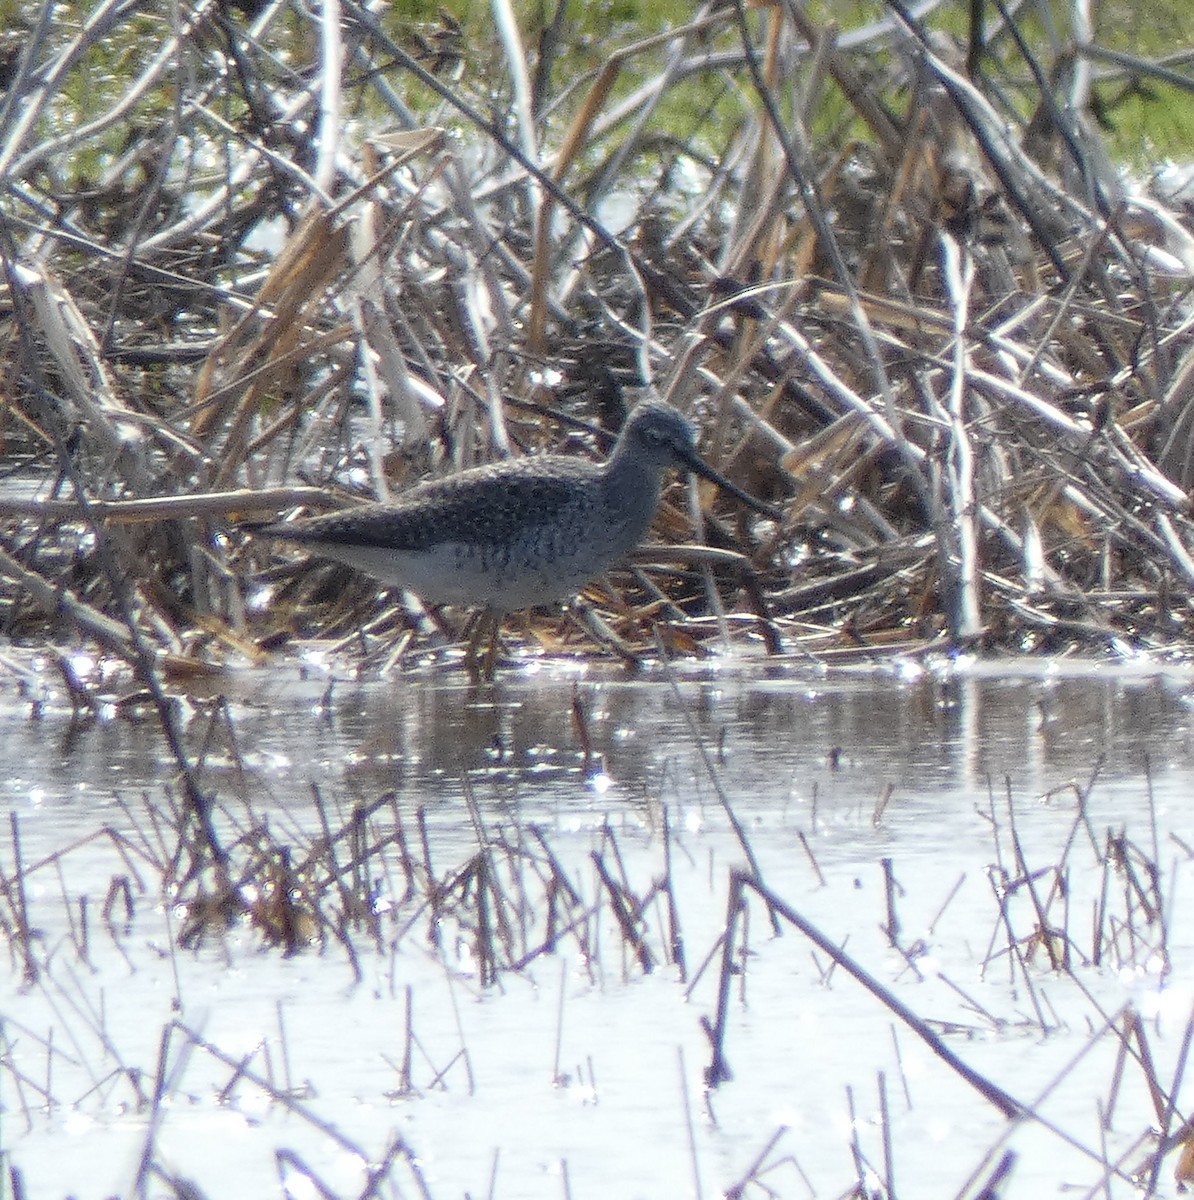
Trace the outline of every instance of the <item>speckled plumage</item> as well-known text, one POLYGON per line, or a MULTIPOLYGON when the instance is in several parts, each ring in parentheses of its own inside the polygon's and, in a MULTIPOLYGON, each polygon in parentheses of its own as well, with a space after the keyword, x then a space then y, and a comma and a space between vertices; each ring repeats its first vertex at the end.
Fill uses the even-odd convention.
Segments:
POLYGON ((294 542, 413 592, 429 603, 477 605, 497 614, 568 598, 619 560, 641 540, 656 512, 665 471, 672 466, 689 468, 742 495, 696 455, 693 425, 675 409, 656 401, 644 401, 632 411, 609 458, 603 463, 562 455, 530 456, 475 468, 410 488, 393 503, 368 505, 307 520, 269 523, 253 531, 294 542))

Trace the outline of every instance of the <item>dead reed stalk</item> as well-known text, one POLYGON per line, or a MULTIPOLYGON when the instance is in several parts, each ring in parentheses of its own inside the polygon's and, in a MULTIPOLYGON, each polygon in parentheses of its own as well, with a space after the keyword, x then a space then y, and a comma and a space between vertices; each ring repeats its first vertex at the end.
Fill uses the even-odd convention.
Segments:
MULTIPOLYGON (((667 506, 660 527, 673 541, 705 536, 737 566, 662 581, 674 643, 694 650, 713 632, 828 657, 939 645, 1048 650, 1164 649, 1188 635, 1194 540, 1188 501, 1187 294, 1194 248, 1177 203, 1125 187, 1080 96, 1063 94, 1052 48, 1033 45, 1014 21, 955 60, 941 31, 897 5, 872 25, 833 30, 795 1, 762 9, 706 7, 683 27, 627 34, 587 76, 558 59, 567 30, 506 22, 467 46, 460 29, 402 30, 349 0, 338 31, 313 11, 287 25, 273 9, 250 32, 207 3, 182 7, 175 22, 103 5, 77 29, 36 21, 0 114, 3 256, 15 334, 6 351, 12 388, 5 429, 10 494, 0 498, 0 595, 9 629, 60 637, 71 628, 135 663, 148 652, 216 664, 268 630, 246 599, 262 587, 290 596, 285 626, 307 634, 359 628, 380 617, 375 587, 295 593, 229 527, 237 513, 392 492, 408 479, 514 450, 554 445, 576 427, 596 449, 633 395, 654 390, 703 419, 706 453, 784 512, 772 523, 701 500, 701 515, 667 506), (91 109, 64 132, 47 115, 79 93, 79 79, 100 80, 91 109), (112 53, 124 37, 153 47, 133 80, 111 78, 112 53), (130 528, 113 523, 140 504, 155 519, 130 528), (484 115, 505 94, 513 117, 509 127, 484 115), (78 185, 44 197, 43 172, 78 185), (368 112, 373 126, 349 132, 336 120, 368 112), (763 615, 756 633, 733 619, 735 609, 763 615), (614 226, 602 205, 615 199, 629 210, 614 226)), ((640 576, 602 598, 628 653, 651 647, 640 576)), ((1079 52, 1108 65, 1121 61, 1087 29, 1079 52)), ((391 605, 388 629, 419 622, 391 605)))

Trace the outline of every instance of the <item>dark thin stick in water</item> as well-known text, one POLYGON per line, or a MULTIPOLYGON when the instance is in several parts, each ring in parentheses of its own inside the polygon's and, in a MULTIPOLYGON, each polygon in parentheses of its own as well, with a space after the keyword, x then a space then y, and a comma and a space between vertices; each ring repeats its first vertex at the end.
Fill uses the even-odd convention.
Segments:
POLYGON ((154 1081, 154 1091, 146 1124, 144 1141, 133 1185, 133 1193, 139 1197, 144 1197, 154 1155, 154 1144, 157 1130, 163 1114, 162 1104, 167 1090, 166 1075, 170 1041, 175 1026, 172 1022, 163 1027, 159 1043, 158 1063, 154 1081))
POLYGON ((987 811, 975 810, 987 818, 991 823, 993 838, 993 848, 995 855, 995 866, 1005 879, 1008 874, 1003 862, 1003 850, 1000 838, 1000 827, 995 793, 992 779, 989 774, 987 777, 988 795, 987 811))
POLYGON ((744 1008, 747 1003, 746 987, 748 976, 747 968, 750 956, 750 933, 751 911, 749 906, 744 904, 741 911, 739 944, 736 948, 739 1002, 744 1008))
POLYGON ((1099 896, 1093 914, 1091 960, 1093 966, 1097 968, 1102 965, 1105 931, 1108 913, 1109 893, 1113 868, 1113 863, 1110 851, 1110 835, 1108 835, 1108 843, 1104 851, 1100 856, 1102 864, 1102 871, 1099 896))
MULTIPOLYGON (((1101 1155, 1043 1113, 1042 1107, 1046 1101, 1062 1084, 1073 1080, 1079 1064, 1098 1047, 1102 1045, 1104 1038, 1115 1029, 1115 1023, 1129 1011, 1126 1007, 1104 1021, 1092 1031, 1086 1041, 1024 1108, 1020 1121, 1009 1122, 989 1149, 971 1177, 973 1182, 985 1164, 992 1160, 997 1150, 1011 1137, 1022 1121, 1033 1120, 1057 1139, 1105 1168, 1106 1162, 1101 1155)), ((1135 1189, 1139 1182, 1121 1167, 1130 1159, 1133 1155, 1123 1155, 1116 1166, 1113 1174, 1117 1179, 1135 1189)), ((958 1194, 967 1194, 968 1185, 958 1194)))
MULTIPOLYGON (((216 1044, 205 1039, 193 1029, 179 1022, 175 1022, 164 1029, 164 1036, 176 1029, 186 1040, 186 1050, 199 1049, 216 1061, 238 1072, 241 1079, 259 1089, 288 1112, 304 1121, 347 1152, 367 1162, 372 1158, 359 1143, 354 1141, 334 1122, 320 1115, 297 1096, 278 1091, 263 1077, 251 1069, 245 1067, 242 1059, 232 1056, 216 1044)), ((181 1071, 181 1062, 175 1064, 175 1074, 181 1071)))
POLYGON ((889 1026, 892 1038, 895 1057, 899 1072, 902 1089, 904 1093, 908 1111, 912 1111, 913 1107, 907 1076, 902 1059, 902 1054, 896 1027, 893 1023, 889 1026))
POLYGON ((311 781, 311 788, 315 809, 320 821, 327 861, 326 868, 338 891, 342 910, 347 922, 354 910, 344 872, 340 867, 335 851, 335 842, 322 793, 317 782, 311 781))
POLYGON ((1110 1126, 1103 1120, 1103 1107, 1100 1099, 1096 1098, 1096 1110, 1098 1117, 1097 1127, 1099 1132, 1099 1151, 1103 1161, 1103 1171, 1102 1184, 1106 1200, 1113 1200, 1113 1196, 1110 1186, 1110 1180, 1113 1169, 1108 1153, 1107 1138, 1107 1132, 1110 1126))
POLYGON ((1160 901, 1158 885, 1159 871, 1156 860, 1148 859, 1137 850, 1136 854, 1130 853, 1135 847, 1124 834, 1120 836, 1124 847, 1124 860, 1121 866, 1125 874, 1129 889, 1129 900, 1131 893, 1135 895, 1137 903, 1143 911, 1146 922, 1150 923, 1161 918, 1163 911, 1163 906, 1160 901), (1148 880, 1143 883, 1135 863, 1140 860, 1148 880))
POLYGON ((1025 980, 1027 989, 1036 1011, 1038 1022, 1043 1030, 1047 1029, 1035 990, 1019 948, 1009 913, 1010 890, 1006 885, 1006 880, 1001 880, 998 884, 992 874, 990 879, 998 906, 999 914, 996 930, 1002 927, 1006 940, 1006 951, 1009 969, 1009 984, 1014 984, 1017 966, 1025 980))
POLYGON ((641 934, 636 927, 636 918, 628 909, 626 895, 623 890, 611 876, 602 855, 595 851, 591 851, 590 856, 604 885, 609 897, 612 911, 626 943, 634 948, 640 966, 644 973, 650 973, 654 967, 653 957, 641 934))
POLYGON ((289 1048, 284 1017, 284 1006, 282 998, 277 998, 276 1003, 276 1012, 280 1049, 282 1061, 283 1086, 287 1093, 293 1092, 294 1087, 290 1061, 289 1048))
MULTIPOLYGON (((810 949, 809 953, 815 970, 818 974, 821 986, 827 988, 831 986, 833 973, 837 964, 832 958, 827 967, 822 964, 814 949, 810 949)), ((847 935, 843 940, 839 948, 844 951, 849 943, 851 936, 847 935)))
POLYGON ((81 926, 85 926, 88 897, 84 894, 79 897, 80 922, 76 923, 72 904, 69 897, 62 865, 62 856, 55 856, 53 864, 68 929, 68 938, 76 945, 76 951, 85 962, 87 957, 82 951, 81 926))
POLYGON ((928 930, 929 934, 935 933, 937 923, 939 922, 948 906, 956 896, 965 882, 966 874, 964 871, 959 877, 928 925, 928 930))
POLYGON ((514 944, 514 935, 508 916, 512 904, 502 889, 499 870, 494 858, 492 842, 485 836, 484 824, 470 780, 466 773, 461 780, 463 792, 478 846, 479 881, 483 886, 479 888, 477 896, 478 916, 484 920, 482 943, 490 973, 487 982, 493 982, 497 973, 497 941, 507 949, 507 959, 514 944))
POLYGON ((1070 922, 1072 910, 1073 889, 1071 885, 1070 873, 1068 868, 1063 872, 1058 872, 1058 884, 1062 888, 1063 906, 1062 933, 1063 955, 1066 970, 1072 970, 1071 949, 1074 945, 1070 931, 1071 927, 1070 922))
POLYGON ((500 1146, 495 1146, 493 1156, 487 1194, 487 1200, 493 1200, 496 1195, 496 1190, 498 1171, 500 1160, 500 1146))
POLYGON ((891 1126, 886 1084, 886 1077, 884 1071, 878 1071, 878 1087, 884 1163, 885 1187, 885 1195, 894 1198, 897 1194, 894 1184, 894 1156, 891 1132, 891 1126))
POLYGON ((880 797, 872 814, 872 826, 876 828, 880 826, 887 807, 894 792, 894 784, 889 782, 885 786, 883 792, 880 797))
POLYGON ((850 1150, 854 1165, 857 1184, 856 1195, 866 1195, 868 1190, 866 1180, 866 1174, 859 1140, 858 1129, 859 1122, 857 1118, 852 1085, 846 1084, 846 1092, 850 1129, 850 1150))
POLYGON ((420 836, 425 877, 432 915, 431 932, 432 939, 438 944, 435 931, 438 926, 441 915, 441 901, 440 890, 436 884, 432 863, 425 808, 422 804, 416 808, 416 820, 420 836))
POLYGON ((826 886, 826 881, 807 838, 802 830, 797 830, 797 837, 817 877, 818 885, 823 888, 826 886))
MULTIPOLYGON (((1180 1091, 1194 1036, 1194 1010, 1187 1022, 1172 1081, 1164 1107, 1159 1142, 1161 1147, 1165 1147, 1171 1138, 1169 1134, 1176 1112, 1176 1102, 1180 1091)), ((1148 1186, 1144 1192, 1145 1196, 1155 1195, 1164 1154, 1158 1153, 1154 1158, 1148 1186)), ((1149 1082, 1150 1090, 1159 1090, 1159 1085, 1151 1071, 1151 1061, 1149 1082)), ((1134 1014, 1138 1038, 1143 1043, 1142 1028, 1138 1015, 1134 1014)))
POLYGON ((903 959, 908 969, 918 981, 923 981, 924 976, 917 963, 924 943, 918 940, 906 949, 893 941, 892 947, 903 959))
POLYGON ((1026 1115, 1026 1109, 1020 1102, 962 1061, 926 1023, 852 958, 778 896, 759 881, 735 870, 731 873, 737 887, 731 889, 732 896, 740 902, 743 888, 748 886, 772 907, 773 911, 800 931, 897 1016, 928 1045, 931 1050, 1004 1115, 1010 1118, 1026 1115))
POLYGON ((694 990, 703 977, 705 971, 714 957, 723 946, 725 935, 724 930, 714 941, 689 981, 683 997, 690 1002, 694 990))
POLYGON ((603 845, 608 844, 616 863, 621 886, 627 894, 632 893, 627 872, 616 833, 607 819, 603 824, 602 833, 603 845))
POLYGON ((1017 1160, 1016 1152, 1007 1149, 974 1194, 976 1200, 998 1200, 1003 1183, 1007 1180, 1017 1160))
POLYGON ((124 913, 124 922, 132 922, 135 908, 130 880, 128 875, 115 875, 110 881, 109 885, 101 911, 102 920, 109 925, 113 924, 115 908, 118 902, 123 901, 124 913))
POLYGON ((23 976, 26 986, 36 982, 39 974, 30 939, 30 926, 28 918, 28 907, 22 863, 19 816, 14 809, 10 814, 10 827, 12 836, 15 872, 13 880, 16 894, 16 914, 18 938, 23 964, 23 976))
MULTIPOLYGON (((751 1163, 745 1174, 725 1191, 725 1200, 743 1200, 748 1185, 755 1181, 766 1160, 779 1141, 788 1130, 788 1125, 779 1125, 773 1132, 764 1146, 751 1163)), ((808 1186, 810 1194, 816 1194, 814 1189, 798 1163, 793 1159, 789 1159, 808 1186)))
POLYGON ((1143 756, 1143 762, 1149 813, 1152 848, 1151 861, 1159 864, 1159 840, 1155 799, 1151 766, 1151 758, 1146 749, 1143 756))
MULTIPOLYGON (((429 1081, 424 1091, 430 1091, 438 1088, 444 1091, 448 1090, 446 1079, 449 1073, 458 1061, 466 1060, 466 1051, 458 1050, 442 1068, 437 1069, 429 1081)), ((419 1047, 424 1056, 428 1059, 428 1063, 434 1068, 435 1064, 431 1060, 427 1051, 420 1042, 419 1047)))
POLYGON ((55 1060, 54 1037, 54 1030, 52 1026, 48 1033, 46 1061, 46 1076, 44 1088, 44 1094, 49 1101, 53 1096, 52 1072, 55 1060))
POLYGON ((404 1026, 403 1053, 400 1066, 399 1079, 400 1095, 410 1095, 413 1090, 413 1047, 414 1043, 413 1026, 413 985, 408 983, 404 990, 404 1026))
POLYGON ((78 897, 79 911, 78 947, 80 958, 86 965, 91 966, 90 953, 89 897, 85 894, 78 897))
MULTIPOLYGON (((1010 778, 1005 777, 1009 835, 1012 843, 1016 870, 1020 879, 1027 889, 1037 918, 1038 930, 1043 937, 1047 932, 1048 926, 1046 914, 1033 882, 1034 877, 1027 864, 1016 822, 1014 803, 1010 778)), ((1057 964, 1051 961, 1051 965, 1056 969, 1057 964)))
POLYGON ((467 1080, 469 1097, 475 1095, 476 1089, 476 1083, 471 1061, 471 1056, 468 1050, 459 1005, 455 983, 454 973, 443 958, 441 946, 441 960, 451 1002, 454 1021, 461 1048, 459 1055, 463 1060, 467 1080))
POLYGON ((579 694, 578 688, 574 682, 572 691, 571 706, 572 724, 582 750, 582 772, 586 777, 590 773, 592 761, 592 745, 588 725, 588 714, 579 694))
POLYGON ((415 897, 415 862, 407 842, 405 825, 402 819, 401 810, 397 802, 397 793, 390 791, 385 798, 389 801, 393 815, 393 842, 397 845, 399 859, 405 880, 404 891, 398 903, 404 904, 415 897))
POLYGON ((582 898, 569 879, 565 870, 547 841, 541 828, 536 825, 530 825, 527 831, 539 846, 547 861, 558 888, 565 896, 569 906, 581 906, 582 898))
MULTIPOLYGON (((1053 969, 1058 969, 1058 964, 1054 955, 1047 918, 1034 884, 1034 878, 1027 866, 1015 821, 1014 806, 1010 778, 1005 778, 1008 806, 1009 833, 1012 841, 1017 869, 1029 893, 1037 918, 1037 929, 1053 969)), ((1031 1000, 1042 1031, 1047 1031, 1048 1027, 1034 981, 1028 970, 1017 938, 1012 927, 1007 903, 1009 892, 1005 890, 1000 897, 1000 909, 1007 931, 1009 952, 1014 962, 1019 966, 1021 976, 1031 1000)))
POLYGON ((715 1019, 711 1027, 706 1019, 702 1022, 711 1044, 711 1060, 705 1072, 705 1083, 711 1089, 732 1078, 732 1073, 725 1058, 724 1049, 729 1007, 730 985, 733 971, 734 933, 743 905, 743 879, 738 871, 732 871, 728 890, 726 919, 721 939, 721 971, 719 976, 717 1009, 715 1019))
MULTIPOLYGON (((15 1101, 10 1098, 8 1105, 8 1112, 19 1111, 23 1117, 24 1133, 31 1133, 34 1127, 33 1109, 35 1104, 50 1105, 53 1101, 51 1096, 45 1095, 31 1104, 30 1099, 26 1094, 26 1086, 37 1088, 33 1080, 27 1080, 22 1072, 13 1068, 15 1060, 14 1049, 14 1042, 9 1038, 4 1020, 0 1016, 0 1053, 8 1067, 6 1079, 10 1079, 16 1093, 15 1101)), ((9 1127, 9 1138, 17 1132, 10 1120, 9 1127)))
POLYGON ((1130 1052, 1128 1037, 1130 1030, 1130 1022, 1125 1018, 1124 1028, 1116 1030, 1117 1036, 1117 1051, 1111 1079, 1107 1092, 1107 1100, 1101 1114, 1110 1129, 1118 1103, 1119 1094, 1123 1079, 1125 1066, 1130 1052))
POLYGON ((664 867, 665 873, 663 887, 666 899, 668 922, 668 943, 672 961, 679 969, 681 983, 685 983, 687 979, 684 940, 680 925, 679 911, 675 896, 673 879, 670 824, 668 807, 664 804, 662 817, 664 849, 664 867))
POLYGON ((174 983, 174 992, 173 1007, 175 1012, 182 1012, 183 1004, 181 997, 181 977, 178 965, 177 954, 179 947, 178 939, 174 929, 173 906, 168 904, 163 906, 163 915, 167 930, 167 946, 174 983))
POLYGON ((897 947, 899 942, 900 925, 895 906, 895 893, 898 886, 895 881, 893 871, 891 856, 883 856, 880 860, 884 878, 886 909, 886 923, 883 928, 891 947, 897 947))
MULTIPOLYGON (((307 1192, 312 1188, 320 1200, 336 1200, 335 1194, 328 1189, 315 1173, 295 1151, 287 1148, 280 1148, 275 1151, 275 1164, 283 1193, 288 1196, 307 1192), (299 1176, 306 1186, 301 1188, 297 1187, 298 1181, 294 1176, 299 1176)), ((366 1195, 372 1192, 372 1188, 368 1188, 366 1195)))
POLYGON ((989 1009, 947 975, 941 973, 938 977, 943 984, 958 995, 972 1012, 982 1017, 987 1023, 991 1030, 997 1030, 1001 1024, 1001 1020, 989 1009))

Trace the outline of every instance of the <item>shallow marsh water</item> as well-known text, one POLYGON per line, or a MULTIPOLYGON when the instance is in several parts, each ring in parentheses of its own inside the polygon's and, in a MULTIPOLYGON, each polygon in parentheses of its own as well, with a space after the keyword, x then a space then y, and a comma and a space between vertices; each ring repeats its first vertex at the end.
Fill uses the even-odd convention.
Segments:
MULTIPOLYGON (((1081 664, 826 672, 758 663, 714 663, 633 677, 611 670, 532 669, 475 689, 450 672, 363 683, 321 661, 247 671, 225 682, 226 715, 196 701, 186 730, 227 829, 266 822, 279 840, 299 843, 389 790, 405 819, 422 806, 436 875, 448 876, 478 851, 477 825, 528 841, 532 825, 590 904, 602 894, 591 854, 617 862, 638 896, 670 871, 688 973, 665 961, 663 901, 643 914, 656 969, 645 975, 606 906, 586 942, 562 935, 556 949, 482 987, 471 941, 446 921, 433 941, 426 916, 376 887, 384 934, 284 956, 242 925, 192 951, 173 950, 181 917, 107 828, 137 842, 155 836, 145 801, 160 804, 173 768, 152 720, 72 720, 49 682, 39 719, 11 685, 0 714, 7 769, 0 791, 20 833, 28 910, 46 968, 26 986, 15 953, 3 984, 2 1149, 33 1197, 131 1194, 143 1150, 211 1195, 312 1195, 305 1169, 335 1195, 361 1195, 367 1167, 402 1142, 378 1195, 548 1197, 721 1195, 752 1172, 777 1196, 833 1196, 890 1178, 900 1195, 962 1196, 988 1156, 1015 1152, 1005 1197, 1095 1190, 1122 1153, 1125 1172, 1147 1160, 1136 1140, 1160 1120, 1135 1063, 1115 1074, 1122 1041, 1104 1028, 1130 1002, 1140 1014, 1158 1080, 1172 1083, 1194 999, 1194 923, 1187 914, 1194 839, 1194 676, 1081 664), (961 1059, 1038 1115, 1011 1123, 873 995, 790 926, 775 936, 760 902, 751 903, 723 1049, 733 1077, 706 1094, 704 1087, 730 871, 745 858, 718 789, 740 823, 765 883, 923 1019, 961 1059), (1026 887, 1010 892, 1002 916, 996 863, 1014 877, 1013 831, 1043 896, 1064 876, 1048 917, 1071 938, 1072 973, 1050 970, 1026 887), (1163 911, 1152 921, 1132 905, 1131 870, 1104 870, 1108 829, 1156 863, 1163 911), (96 913, 114 875, 132 877, 134 917, 107 928, 96 913), (883 859, 890 863, 899 950, 890 945, 883 859), (79 952, 78 896, 92 897, 87 955, 79 952), (163 1102, 150 1105, 164 1044, 163 1102), (1005 952, 1010 929, 1027 964, 1005 952)), ((1170 1154, 1156 1194, 1175 1194, 1170 1154)), ((11 876, 15 848, 6 823, 3 868, 11 876)), ((1112 1175, 1105 1194, 1130 1196, 1131 1184, 1112 1175)))

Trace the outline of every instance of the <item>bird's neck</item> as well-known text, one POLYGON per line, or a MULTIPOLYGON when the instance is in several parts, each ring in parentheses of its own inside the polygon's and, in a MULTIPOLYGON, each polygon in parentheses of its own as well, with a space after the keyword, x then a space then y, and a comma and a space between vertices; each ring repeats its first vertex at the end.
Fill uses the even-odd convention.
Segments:
POLYGON ((610 524, 614 542, 628 550, 638 543, 653 520, 662 493, 664 470, 635 460, 632 456, 618 454, 616 450, 609 461, 602 484, 608 512, 617 516, 610 524))

